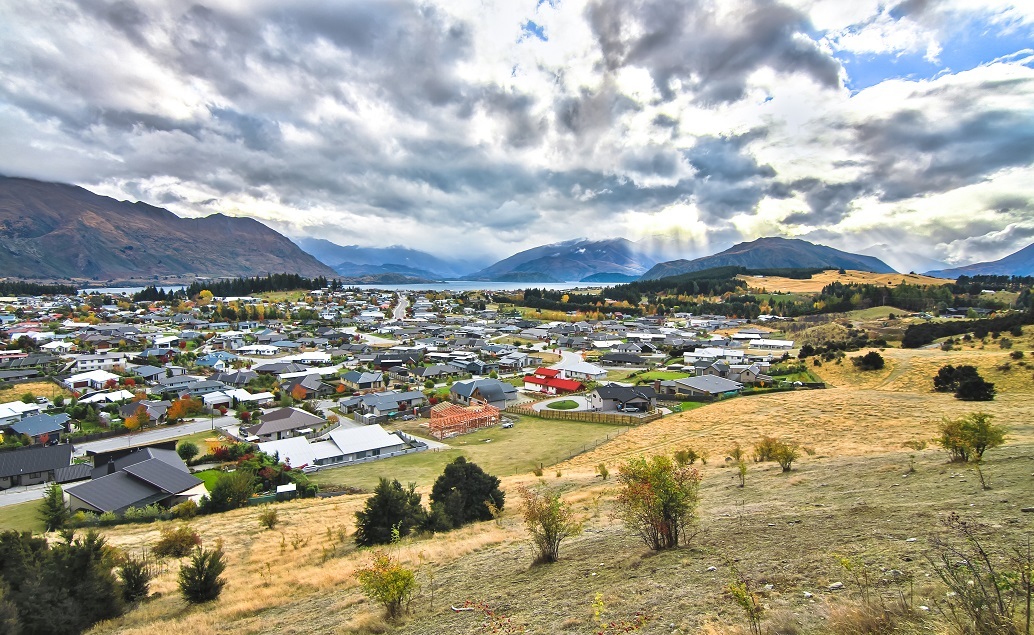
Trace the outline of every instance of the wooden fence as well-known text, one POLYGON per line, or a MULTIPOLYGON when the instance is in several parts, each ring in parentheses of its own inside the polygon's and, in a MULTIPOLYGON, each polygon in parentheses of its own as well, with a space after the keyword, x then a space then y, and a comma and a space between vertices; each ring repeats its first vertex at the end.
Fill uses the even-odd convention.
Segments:
POLYGON ((505 411, 514 414, 550 419, 576 421, 626 426, 636 426, 654 421, 661 418, 661 414, 657 409, 642 415, 581 411, 570 411, 543 409, 536 411, 529 405, 508 406, 505 411))

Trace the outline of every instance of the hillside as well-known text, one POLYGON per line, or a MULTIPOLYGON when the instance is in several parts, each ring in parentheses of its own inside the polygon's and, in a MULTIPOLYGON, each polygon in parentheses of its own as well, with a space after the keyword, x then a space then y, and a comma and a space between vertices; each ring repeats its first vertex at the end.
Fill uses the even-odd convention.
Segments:
POLYGON ((324 239, 306 237, 295 239, 297 245, 323 263, 333 268, 341 274, 351 276, 393 272, 409 274, 427 278, 453 278, 461 276, 483 266, 483 263, 462 260, 448 261, 423 251, 398 245, 386 247, 363 247, 356 245, 340 245, 324 239))
POLYGON ((579 281, 595 274, 607 273, 638 276, 654 264, 654 260, 642 254, 636 244, 623 238, 597 241, 581 239, 540 246, 517 253, 466 277, 473 280, 508 280, 519 274, 526 280, 533 274, 538 281, 554 280, 559 281, 579 281))
MULTIPOLYGON (((995 547, 1022 543, 1031 521, 1019 508, 1029 505, 1030 465, 1034 450, 1029 374, 994 370, 1007 354, 975 343, 963 351, 887 349, 887 369, 862 374, 849 363, 814 368, 834 388, 729 399, 629 430, 595 424, 616 438, 547 470, 540 479, 512 460, 494 466, 481 459, 506 439, 501 430, 482 430, 469 446, 477 461, 502 477, 507 507, 498 519, 446 533, 403 540, 392 552, 415 571, 420 588, 403 623, 390 626, 359 590, 353 574, 372 554, 353 545, 354 515, 366 497, 355 495, 277 504, 282 524, 272 531, 261 529, 257 507, 192 520, 207 546, 221 540, 227 552, 227 586, 218 601, 197 609, 186 605, 175 590, 178 562, 172 561, 151 587, 157 595, 119 619, 97 625, 91 632, 130 635, 167 631, 203 635, 234 632, 441 633, 484 634, 494 627, 483 612, 453 612, 467 602, 481 603, 511 622, 494 633, 598 633, 592 604, 599 596, 606 618, 620 622, 643 610, 650 618, 641 633, 743 635, 743 615, 724 590, 737 574, 749 580, 766 606, 762 632, 825 635, 866 632, 947 633, 943 612, 919 610, 945 597, 927 558, 946 532, 942 520, 952 511, 995 527, 983 536, 995 547), (687 448, 710 454, 703 466, 697 529, 688 547, 663 553, 650 553, 616 516, 617 466, 626 458, 687 448), (906 449, 902 443, 933 439, 941 418, 984 409, 1011 426, 1006 446, 987 452, 981 467, 992 489, 984 490, 971 467, 947 463, 941 449, 906 449), (520 519, 517 487, 543 484, 560 490, 584 525, 585 531, 563 543, 557 564, 532 565, 533 549, 520 519), (788 475, 771 463, 749 463, 745 488, 723 459, 735 442, 747 449, 764 434, 797 440, 815 453, 802 455, 788 475), (962 403, 929 389, 930 375, 943 363, 974 364, 1003 391, 991 404, 962 403), (904 598, 912 609, 883 616, 912 622, 909 629, 862 630, 864 595, 904 598), (843 556, 865 567, 850 573, 837 562, 843 556), (593 473, 600 462, 609 467, 612 477, 604 481, 593 473)), ((435 473, 460 450, 448 450, 443 457, 427 453, 322 472, 320 476, 349 482, 351 474, 372 474, 379 465, 384 474, 416 482, 425 499, 435 473)), ((155 542, 167 522, 103 529, 111 543, 135 553, 155 542)), ((538 428, 561 436, 569 422, 544 420, 538 428)), ((521 422, 510 432, 521 445, 530 442, 521 422)), ((1017 344, 1029 349, 1033 341, 1026 335, 1017 344)))
POLYGON ((39 279, 87 279, 91 280, 136 279, 178 275, 219 276, 251 276, 277 272, 297 273, 304 276, 334 276, 334 271, 304 252, 285 237, 253 219, 231 217, 220 214, 194 219, 182 218, 165 209, 139 202, 133 203, 96 195, 80 187, 18 178, 0 177, 0 271, 4 276, 39 279))
POLYGON ((842 274, 833 269, 812 275, 810 279, 794 279, 775 276, 765 276, 741 275, 737 277, 747 282, 750 289, 763 289, 768 292, 799 293, 819 293, 826 285, 836 282, 847 284, 866 284, 886 286, 895 286, 903 282, 913 285, 936 285, 949 284, 951 280, 913 274, 889 274, 850 270, 842 274))
POLYGON ((893 269, 877 258, 850 253, 798 239, 789 239, 778 237, 769 237, 738 244, 721 253, 692 260, 677 260, 657 264, 641 277, 645 280, 656 279, 723 266, 741 266, 752 270, 786 268, 850 269, 880 273, 894 273, 893 269))
POLYGON ((963 275, 971 276, 978 275, 996 275, 1025 276, 1034 275, 1034 242, 1032 244, 996 261, 977 263, 961 267, 929 271, 926 275, 949 278, 956 278, 963 275))

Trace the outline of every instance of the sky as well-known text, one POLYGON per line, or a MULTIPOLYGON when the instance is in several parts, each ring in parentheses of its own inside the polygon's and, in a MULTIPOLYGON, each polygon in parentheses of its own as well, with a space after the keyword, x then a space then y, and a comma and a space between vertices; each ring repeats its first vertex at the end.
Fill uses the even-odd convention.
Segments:
POLYGON ((449 258, 494 259, 537 245, 577 238, 629 238, 679 257, 702 256, 760 236, 798 237, 853 251, 884 244, 891 253, 960 264, 999 258, 1034 241, 1034 3, 1029 0, 712 0, 450 0, 435 1, 215 0, 200 5, 177 0, 0 0, 0 174, 78 184, 100 194, 161 205, 184 217, 221 213, 255 218, 292 237, 308 236, 367 246, 404 245, 449 258))

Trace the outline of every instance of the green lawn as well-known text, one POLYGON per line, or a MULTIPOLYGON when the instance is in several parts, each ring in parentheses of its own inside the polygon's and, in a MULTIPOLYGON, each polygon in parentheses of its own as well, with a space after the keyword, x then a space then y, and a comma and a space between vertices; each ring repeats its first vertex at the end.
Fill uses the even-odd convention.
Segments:
POLYGON ((689 373, 682 371, 649 371, 636 376, 635 378, 638 383, 647 383, 655 381, 666 381, 689 377, 689 373))
POLYGON ((575 401, 567 399, 548 403, 547 406, 548 408, 558 410, 569 410, 577 408, 579 404, 575 401))
POLYGON ((381 476, 398 480, 403 483, 414 482, 419 486, 430 486, 447 464, 462 454, 494 475, 527 473, 540 464, 551 465, 590 448, 596 443, 613 437, 625 429, 612 425, 520 417, 513 428, 505 429, 496 427, 452 438, 445 441, 452 447, 447 450, 429 451, 352 466, 324 470, 313 475, 314 482, 356 486, 372 490, 381 476))
POLYGON ((10 530, 40 532, 44 530, 43 524, 39 521, 36 515, 40 504, 37 500, 0 508, 0 531, 10 530))
POLYGON ((672 404, 671 402, 666 402, 660 405, 670 409, 674 412, 686 412, 708 405, 706 402, 696 402, 689 401, 672 404))
POLYGON ((212 469, 202 471, 193 473, 194 476, 203 480, 208 491, 211 492, 216 483, 223 473, 222 471, 212 469))

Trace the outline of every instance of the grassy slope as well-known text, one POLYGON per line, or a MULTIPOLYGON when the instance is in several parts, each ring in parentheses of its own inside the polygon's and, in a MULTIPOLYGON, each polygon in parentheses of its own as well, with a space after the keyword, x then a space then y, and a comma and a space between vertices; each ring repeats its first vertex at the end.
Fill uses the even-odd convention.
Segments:
MULTIPOLYGON (((844 633, 830 618, 838 604, 858 597, 859 584, 836 563, 834 553, 862 559, 879 580, 896 568, 915 578, 915 603, 931 605, 944 592, 933 584, 924 555, 941 529, 937 520, 952 510, 995 526, 998 539, 1017 540, 1032 529, 1033 517, 1018 510, 1029 503, 1031 465, 1034 460, 1034 407, 1029 370, 1000 373, 1000 397, 991 404, 965 404, 928 390, 930 370, 947 361, 976 363, 983 371, 1001 362, 1001 350, 946 352, 885 350, 889 368, 875 373, 857 373, 848 363, 816 369, 837 388, 729 400, 662 419, 561 464, 562 478, 548 470, 545 481, 561 488, 586 523, 587 531, 563 545, 560 564, 529 567, 533 555, 515 508, 515 486, 536 481, 511 456, 526 444, 505 445, 495 430, 496 440, 440 454, 443 461, 461 450, 485 465, 496 460, 497 474, 520 468, 521 474, 502 477, 509 503, 501 520, 428 539, 406 540, 397 553, 416 569, 422 589, 406 622, 390 631, 402 633, 483 633, 481 617, 448 609, 467 600, 482 600, 534 633, 592 633, 592 599, 600 592, 612 620, 643 610, 653 615, 645 633, 742 633, 742 614, 721 591, 732 576, 729 561, 758 586, 773 584, 764 594, 770 624, 794 624, 786 633, 844 633), (688 446, 710 452, 712 459, 703 469, 699 531, 689 548, 661 554, 650 554, 613 516, 614 482, 596 479, 591 468, 601 461, 615 468, 623 457, 669 451, 688 446), (903 441, 932 438, 940 418, 980 409, 990 410, 1013 428, 1006 447, 988 452, 983 468, 993 487, 984 492, 970 467, 945 463, 943 453, 932 449, 917 452, 902 448, 903 441), (770 464, 750 465, 746 488, 737 488, 735 472, 719 459, 735 440, 749 447, 762 433, 794 438, 815 448, 816 456, 802 458, 789 475, 770 464), (827 592, 827 584, 843 581, 845 591, 827 592), (917 472, 908 475, 909 455, 916 454, 917 472), (434 606, 430 604, 430 571, 434 571, 434 606)), ((254 508, 193 521, 207 542, 222 537, 229 556, 228 585, 220 601, 202 608, 187 608, 175 592, 175 565, 152 586, 161 596, 94 632, 131 634, 164 631, 207 633, 385 632, 376 610, 357 591, 351 574, 367 557, 336 538, 338 528, 352 532, 352 516, 365 497, 347 496, 325 500, 292 502, 279 507, 284 524, 275 531, 260 531, 254 508)), ((160 524, 106 530, 112 543, 133 548, 155 541, 160 524)), ((403 472, 401 459, 336 470, 340 473, 377 466, 403 472)), ((945 633, 935 611, 925 632, 945 633)), ((418 479, 425 493, 429 480, 418 479)))

